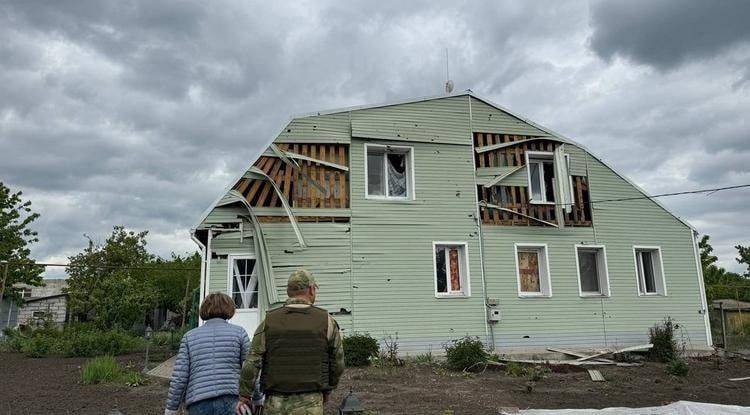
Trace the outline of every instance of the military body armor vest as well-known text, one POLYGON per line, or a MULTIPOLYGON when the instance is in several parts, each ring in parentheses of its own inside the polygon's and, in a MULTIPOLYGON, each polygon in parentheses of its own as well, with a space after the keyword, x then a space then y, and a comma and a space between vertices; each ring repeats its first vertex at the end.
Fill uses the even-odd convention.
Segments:
POLYGON ((328 329, 328 313, 324 310, 313 306, 307 307, 293 307, 285 306, 267 313, 265 324, 266 349, 261 376, 261 384, 265 392, 285 394, 321 391, 330 389, 329 382, 330 359, 327 335, 328 329))

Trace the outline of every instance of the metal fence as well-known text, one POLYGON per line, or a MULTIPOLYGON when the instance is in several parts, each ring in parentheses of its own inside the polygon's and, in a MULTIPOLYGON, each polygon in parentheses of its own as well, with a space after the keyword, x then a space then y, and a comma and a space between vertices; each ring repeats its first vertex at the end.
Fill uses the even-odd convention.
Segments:
POLYGON ((750 355, 750 301, 745 301, 750 298, 750 287, 734 287, 730 290, 723 290, 725 295, 711 301, 709 305, 709 314, 714 345, 729 351, 750 355))

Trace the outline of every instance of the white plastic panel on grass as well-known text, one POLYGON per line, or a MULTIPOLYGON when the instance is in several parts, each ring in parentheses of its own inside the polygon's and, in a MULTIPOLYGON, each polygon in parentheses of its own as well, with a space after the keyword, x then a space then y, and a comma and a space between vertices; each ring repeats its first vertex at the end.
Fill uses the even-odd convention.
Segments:
POLYGON ((549 415, 553 414, 570 415, 737 415, 750 413, 750 407, 744 407, 732 405, 725 405, 704 403, 685 401, 679 401, 668 405, 656 407, 634 408, 626 408, 582 409, 527 410, 521 410, 517 412, 503 412, 506 414, 537 415, 549 415))

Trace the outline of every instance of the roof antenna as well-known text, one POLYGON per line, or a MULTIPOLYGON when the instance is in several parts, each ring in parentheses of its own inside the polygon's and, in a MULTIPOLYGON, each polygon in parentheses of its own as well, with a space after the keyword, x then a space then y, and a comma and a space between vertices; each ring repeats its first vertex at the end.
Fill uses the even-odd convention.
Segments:
POLYGON ((450 80, 449 69, 448 48, 445 48, 446 58, 446 77, 445 90, 446 94, 450 94, 453 90, 454 89, 454 85, 452 80, 450 80))

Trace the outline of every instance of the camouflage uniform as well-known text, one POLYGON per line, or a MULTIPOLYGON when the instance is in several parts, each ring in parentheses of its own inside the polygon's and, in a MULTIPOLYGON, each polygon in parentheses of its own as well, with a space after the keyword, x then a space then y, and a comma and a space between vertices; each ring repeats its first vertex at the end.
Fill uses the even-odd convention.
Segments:
MULTIPOLYGON (((283 414, 290 415, 323 415, 323 391, 317 392, 301 393, 286 395, 271 395, 266 398, 264 406, 264 414, 269 415, 283 414)), ((240 399, 249 404, 260 370, 263 366, 263 361, 266 351, 265 318, 257 328, 253 337, 249 355, 243 364, 240 381, 240 399)), ((330 386, 335 388, 345 367, 343 347, 338 325, 329 314, 328 321, 327 338, 330 355, 330 386)), ((315 284, 315 280, 309 272, 301 270, 291 274, 288 283, 288 287, 308 287, 315 284)), ((311 307, 310 303, 304 299, 290 298, 285 301, 285 306, 295 308, 311 307)))

